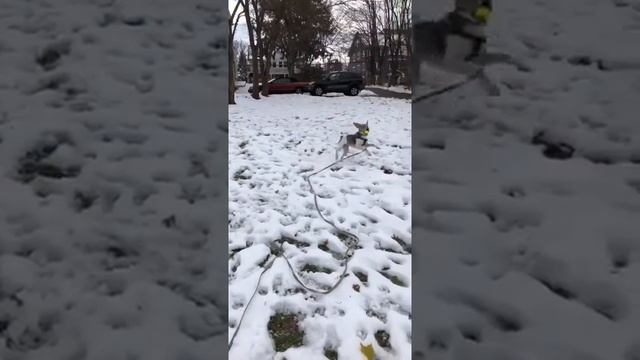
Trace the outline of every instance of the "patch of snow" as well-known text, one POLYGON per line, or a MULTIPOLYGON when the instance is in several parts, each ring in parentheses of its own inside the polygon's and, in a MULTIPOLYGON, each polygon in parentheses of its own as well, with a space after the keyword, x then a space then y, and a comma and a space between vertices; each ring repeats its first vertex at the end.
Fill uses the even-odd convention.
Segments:
POLYGON ((296 244, 284 243, 285 253, 303 281, 312 287, 330 286, 338 279, 346 246, 316 213, 312 194, 303 176, 332 163, 335 158, 335 147, 341 135, 356 132, 353 122, 368 122, 370 127, 369 142, 380 148, 371 150, 372 156, 361 154, 311 178, 319 197, 318 202, 323 214, 340 226, 360 236, 360 245, 349 264, 348 276, 333 294, 321 295, 295 291, 299 289, 284 259, 278 258, 262 279, 259 293, 251 304, 228 359, 306 358, 321 359, 325 346, 338 350, 339 358, 356 359, 361 357, 360 344, 372 344, 381 359, 409 359, 411 352, 411 126, 411 106, 409 101, 365 96, 352 97, 346 96, 275 95, 255 101, 242 91, 236 94, 237 105, 230 106, 229 135, 229 247, 233 254, 229 261, 229 336, 236 331, 238 322, 255 288, 264 263, 270 253, 270 245, 284 236, 299 240, 296 244), (304 345, 276 355, 267 327, 268 319, 278 311, 298 312, 303 316, 300 325, 305 334, 304 345), (388 351, 379 346, 373 336, 379 329, 389 332, 392 350, 388 351), (305 265, 327 268, 331 273, 301 271, 305 265), (367 274, 365 284, 354 273, 367 274), (395 279, 395 284, 383 274, 395 279))
MULTIPOLYGON (((413 347, 415 359, 539 359, 552 360, 583 359, 598 360, 639 358, 640 302, 640 240, 640 123, 636 120, 640 72, 632 66, 601 70, 597 61, 631 63, 640 57, 640 8, 632 1, 542 1, 533 2, 519 0, 497 4, 490 25, 490 50, 509 54, 533 68, 529 74, 504 65, 487 67, 488 76, 499 85, 501 96, 491 97, 473 82, 452 92, 415 105, 413 109, 415 144, 413 155, 414 180, 423 186, 414 190, 414 235, 416 239, 413 292, 415 302, 413 347)), ((442 10, 424 2, 419 11, 426 15, 442 10)))
POLYGON ((212 260, 226 245, 218 229, 226 229, 226 219, 216 215, 226 211, 226 189, 214 187, 215 180, 225 183, 224 171, 217 171, 212 164, 226 164, 226 149, 214 141, 226 138, 226 113, 216 106, 216 93, 211 89, 226 87, 225 10, 201 1, 57 1, 3 2, 0 6, 0 69, 0 289, 0 359, 135 359, 207 359, 225 344, 227 295, 218 284, 225 282, 225 269, 212 260))

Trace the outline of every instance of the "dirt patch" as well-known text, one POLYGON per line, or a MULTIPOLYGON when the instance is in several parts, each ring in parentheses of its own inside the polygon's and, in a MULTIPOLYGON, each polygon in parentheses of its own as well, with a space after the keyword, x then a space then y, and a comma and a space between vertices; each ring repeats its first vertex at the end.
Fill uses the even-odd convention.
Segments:
POLYGON ((391 348, 390 339, 390 337, 389 333, 384 330, 378 330, 374 335, 375 338, 377 342, 382 348, 389 349, 391 348))
POLYGON ((324 355, 327 359, 332 360, 338 360, 338 353, 335 349, 329 348, 325 348, 324 351, 324 355))
POLYGON ((307 263, 302 267, 301 271, 308 272, 320 272, 328 274, 332 273, 333 271, 332 269, 321 266, 316 265, 307 263))
POLYGON ((283 352, 292 347, 299 347, 303 345, 304 332, 298 327, 298 318, 295 314, 277 313, 270 317, 270 319, 267 326, 271 337, 273 341, 276 352, 283 352))
POLYGON ((388 279, 394 284, 398 286, 405 287, 407 287, 407 285, 404 280, 397 276, 389 273, 384 272, 380 272, 380 274, 381 274, 388 279))

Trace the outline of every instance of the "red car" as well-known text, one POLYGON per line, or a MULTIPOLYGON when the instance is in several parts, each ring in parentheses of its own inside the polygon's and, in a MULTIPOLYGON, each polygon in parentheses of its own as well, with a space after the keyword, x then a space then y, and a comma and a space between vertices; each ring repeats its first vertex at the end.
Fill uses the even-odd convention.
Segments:
MULTIPOLYGON (((295 78, 287 77, 283 77, 281 78, 273 79, 268 82, 269 86, 269 93, 274 94, 295 93, 302 94, 308 86, 308 82, 298 82, 295 78)), ((253 92, 253 87, 249 87, 249 93, 253 92)), ((259 91, 263 90, 262 89, 262 84, 259 85, 259 91)))

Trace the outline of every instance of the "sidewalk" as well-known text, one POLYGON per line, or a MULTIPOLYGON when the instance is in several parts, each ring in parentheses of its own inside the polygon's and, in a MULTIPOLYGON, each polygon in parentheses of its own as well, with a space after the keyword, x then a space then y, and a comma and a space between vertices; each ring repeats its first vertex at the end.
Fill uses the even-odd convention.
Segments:
POLYGON ((413 94, 409 93, 403 93, 385 89, 378 87, 366 87, 365 89, 370 91, 380 97, 394 98, 401 99, 411 99, 413 94))

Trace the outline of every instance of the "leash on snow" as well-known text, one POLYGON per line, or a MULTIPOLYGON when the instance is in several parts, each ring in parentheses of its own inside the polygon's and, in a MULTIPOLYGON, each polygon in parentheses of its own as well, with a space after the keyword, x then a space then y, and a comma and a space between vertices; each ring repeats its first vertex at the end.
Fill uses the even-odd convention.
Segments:
POLYGON ((465 85, 476 79, 480 78, 482 75, 482 69, 468 76, 462 80, 446 86, 430 91, 425 94, 416 97, 416 98, 412 99, 412 103, 415 103, 429 99, 449 92, 465 85))
POLYGON ((347 247, 343 266, 343 270, 339 278, 334 285, 324 290, 320 290, 312 288, 303 283, 289 260, 284 254, 284 238, 280 242, 278 249, 275 256, 270 255, 271 259, 267 262, 258 279, 255 289, 246 306, 237 325, 234 333, 231 338, 228 347, 228 351, 232 348, 235 338, 239 331, 247 311, 259 289, 262 277, 271 267, 277 258, 281 257, 284 258, 294 278, 299 285, 306 290, 315 293, 325 295, 334 291, 341 283, 346 276, 348 268, 348 264, 359 241, 359 237, 351 232, 341 229, 331 221, 324 217, 319 207, 318 198, 310 178, 315 175, 339 163, 356 156, 366 151, 366 147, 365 149, 340 159, 327 166, 308 175, 305 178, 314 197, 314 202, 316 210, 322 220, 333 227, 338 234, 346 238, 345 242, 347 247))

